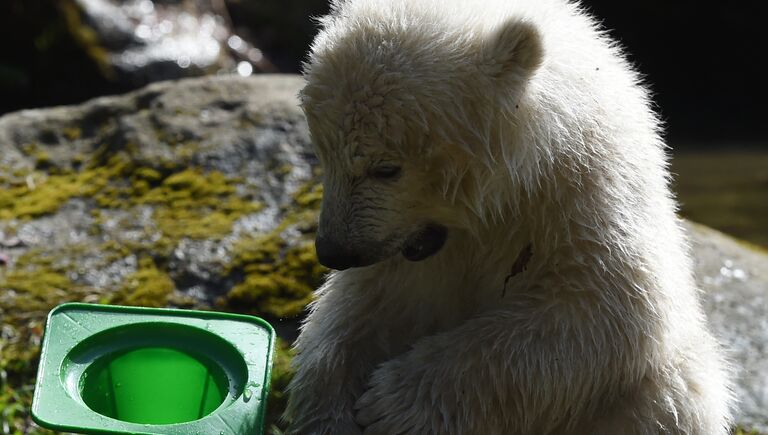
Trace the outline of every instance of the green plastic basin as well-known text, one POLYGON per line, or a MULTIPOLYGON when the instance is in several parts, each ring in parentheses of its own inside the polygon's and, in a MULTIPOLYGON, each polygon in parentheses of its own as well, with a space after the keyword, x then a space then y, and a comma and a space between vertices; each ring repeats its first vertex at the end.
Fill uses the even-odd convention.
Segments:
POLYGON ((155 424, 170 424, 197 420, 210 414, 222 404, 228 393, 229 382, 223 370, 206 357, 170 347, 146 347, 119 352, 102 357, 89 367, 84 374, 81 393, 83 401, 93 410, 102 415, 128 422, 155 424))
POLYGON ((191 434, 262 434, 275 332, 265 321, 253 317, 211 312, 123 307, 83 304, 63 304, 50 313, 44 339, 32 411, 34 420, 43 427, 69 432, 90 433, 191 434))

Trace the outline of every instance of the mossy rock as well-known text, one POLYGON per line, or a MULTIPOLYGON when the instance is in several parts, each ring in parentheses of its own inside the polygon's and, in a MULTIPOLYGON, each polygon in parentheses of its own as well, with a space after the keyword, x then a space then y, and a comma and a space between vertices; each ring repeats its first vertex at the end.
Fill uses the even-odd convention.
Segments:
MULTIPOLYGON (((311 151, 307 129, 295 97, 300 81, 297 77, 274 76, 251 78, 215 78, 156 84, 135 93, 99 99, 78 106, 29 111, 0 117, 0 252, 6 260, 0 267, 0 349, 0 424, 12 433, 48 433, 34 426, 28 412, 46 313, 58 303, 77 301, 131 305, 225 310, 262 316, 273 322, 297 322, 326 271, 316 263, 313 244, 320 198, 317 164, 311 151), (214 124, 200 121, 206 116, 220 120, 214 124)), ((275 419, 285 402, 283 390, 290 376, 288 342, 280 341, 275 368, 269 426, 280 429, 275 419)))

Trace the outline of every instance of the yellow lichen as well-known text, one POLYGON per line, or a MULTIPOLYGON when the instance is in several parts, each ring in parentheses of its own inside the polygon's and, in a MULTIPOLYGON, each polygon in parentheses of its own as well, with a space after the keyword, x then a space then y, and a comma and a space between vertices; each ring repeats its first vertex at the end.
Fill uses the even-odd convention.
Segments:
POLYGON ((82 131, 80 127, 74 126, 70 126, 72 127, 66 127, 62 129, 62 131, 64 135, 68 140, 72 141, 76 140, 80 138, 82 134, 82 131))
POLYGON ((20 148, 23 153, 27 155, 33 155, 38 149, 38 145, 35 143, 24 143, 26 144, 22 144, 20 148))
POLYGON ((321 281, 323 276, 327 272, 317 261, 314 251, 314 244, 309 240, 289 247, 276 231, 266 236, 251 238, 246 238, 238 242, 235 247, 235 255, 230 267, 245 274, 243 281, 232 288, 226 296, 226 305, 258 314, 278 318, 298 316, 312 299, 314 290, 321 281))
POLYGON ((158 181, 162 179, 162 175, 156 170, 152 168, 146 167, 140 167, 135 170, 133 174, 136 179, 153 183, 158 181))
POLYGON ((0 191, 0 219, 28 219, 52 213, 58 210, 65 202, 74 197, 87 197, 95 195, 105 188, 110 179, 119 175, 126 169, 125 165, 114 162, 112 164, 83 171, 50 175, 37 171, 29 173, 23 182, 19 182, 0 191))
POLYGON ((163 307, 167 305, 170 297, 175 288, 175 284, 166 273, 160 270, 152 259, 147 257, 140 258, 138 269, 124 280, 124 284, 122 288, 112 296, 109 303, 150 307, 163 307))
POLYGON ((278 226, 268 234, 244 238, 238 241, 233 248, 233 258, 228 266, 231 272, 243 274, 243 279, 229 291, 222 303, 226 306, 254 313, 258 315, 280 318, 297 316, 302 313, 307 304, 312 300, 314 291, 321 282, 327 270, 319 264, 316 257, 313 239, 316 225, 321 194, 321 188, 318 183, 310 182, 300 188, 294 196, 294 202, 278 226), (298 240, 286 240, 284 235, 289 227, 299 231, 298 240))
POLYGON ((70 266, 67 262, 69 256, 81 255, 88 248, 81 245, 73 245, 68 247, 67 255, 63 256, 53 253, 41 248, 34 248, 29 250, 15 260, 13 267, 0 269, 0 311, 6 311, 10 317, 20 312, 24 312, 26 316, 35 313, 45 313, 51 308, 61 303, 78 299, 91 290, 73 282, 68 275, 71 271, 70 266))
POLYGON ((293 194, 293 200, 299 207, 318 209, 320 205, 323 193, 323 186, 319 183, 306 183, 293 194))
POLYGON ((51 308, 61 303, 82 299, 86 293, 84 289, 76 285, 62 272, 42 265, 34 267, 11 270, 0 276, 0 315, 5 336, 10 338, 6 341, 0 340, 0 372, 8 372, 10 378, 23 377, 25 372, 35 367, 34 361, 39 356, 39 346, 42 338, 44 319, 51 308))
MULTIPOLYGON (((259 203, 245 200, 237 195, 232 181, 219 172, 214 171, 206 173, 196 169, 186 169, 166 177, 159 186, 152 188, 148 184, 134 183, 132 201, 136 204, 151 204, 155 206, 154 218, 163 235, 174 241, 185 237, 193 239, 217 239, 230 232, 234 222, 244 215, 258 211, 262 207, 259 203)), ((143 177, 155 175, 144 170, 143 177)))
POLYGON ((40 169, 44 169, 50 167, 52 162, 50 156, 47 152, 43 151, 37 151, 34 156, 36 163, 36 168, 40 169))
POLYGON ((265 420, 267 433, 276 434, 282 434, 286 427, 279 427, 286 422, 281 421, 281 416, 287 404, 287 387, 294 374, 294 370, 290 363, 295 353, 289 343, 279 338, 276 340, 275 351, 271 375, 271 383, 268 401, 267 414, 265 420))
POLYGON ((125 209, 138 205, 154 205, 157 225, 167 243, 174 243, 184 237, 199 239, 219 238, 227 234, 236 220, 261 208, 259 203, 245 199, 236 193, 235 183, 239 180, 215 171, 205 172, 197 168, 176 169, 176 165, 160 162, 161 169, 138 165, 125 155, 117 154, 109 156, 101 166, 95 158, 89 166, 78 172, 72 171, 54 175, 49 175, 42 172, 31 172, 27 177, 0 191, 0 219, 28 219, 56 212, 68 200, 76 197, 93 198, 100 207, 125 209))
POLYGON ((29 269, 16 269, 8 271, 0 278, 0 290, 7 292, 0 299, 0 309, 6 310, 19 310, 26 313, 46 311, 53 301, 66 301, 69 290, 73 287, 72 281, 61 272, 40 267, 34 267, 29 269))
POLYGON ((239 211, 230 213, 219 211, 211 211, 205 212, 196 210, 180 209, 169 207, 164 207, 155 211, 154 218, 163 235, 173 240, 184 238, 197 239, 212 239, 219 238, 229 233, 235 220, 242 215, 239 211))
POLYGON ((48 434, 52 432, 31 428, 28 424, 34 379, 46 315, 52 307, 64 302, 83 299, 89 290, 73 283, 63 268, 56 265, 57 261, 47 253, 40 250, 32 249, 17 259, 12 269, 0 268, 0 317, 3 332, 0 336, 0 427, 4 428, 6 433, 48 434))

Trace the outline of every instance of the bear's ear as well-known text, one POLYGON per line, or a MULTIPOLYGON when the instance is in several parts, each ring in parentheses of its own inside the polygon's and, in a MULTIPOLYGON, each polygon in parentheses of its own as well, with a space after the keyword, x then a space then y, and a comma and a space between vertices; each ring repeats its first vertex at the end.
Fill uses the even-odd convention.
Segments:
POLYGON ((519 79, 528 77, 539 67, 543 59, 544 51, 540 33, 532 23, 518 19, 509 19, 501 24, 485 39, 482 50, 482 67, 492 77, 502 79, 511 77, 519 79))

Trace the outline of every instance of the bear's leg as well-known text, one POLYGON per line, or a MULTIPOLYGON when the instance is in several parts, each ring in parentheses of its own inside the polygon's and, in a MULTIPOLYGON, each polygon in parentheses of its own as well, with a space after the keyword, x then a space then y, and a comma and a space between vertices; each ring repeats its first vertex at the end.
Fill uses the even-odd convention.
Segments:
POLYGON ((381 352, 373 348, 375 327, 375 320, 371 314, 376 309, 358 297, 349 297, 357 288, 346 288, 342 276, 331 278, 322 290, 323 296, 312 305, 296 345, 297 354, 293 361, 296 372, 289 386, 290 395, 285 417, 290 424, 288 433, 306 435, 353 435, 361 433, 361 428, 354 422, 353 411, 354 403, 364 390, 364 385, 369 375, 379 360, 381 352))
POLYGON ((609 435, 618 434, 627 435, 692 434, 703 432, 683 429, 687 422, 683 421, 677 421, 673 411, 665 408, 665 404, 661 403, 659 391, 653 382, 645 381, 634 393, 623 395, 604 411, 603 415, 594 419, 576 432, 597 435, 609 435))
POLYGON ((714 366, 709 374, 686 372, 685 365, 674 367, 670 366, 660 371, 649 371, 646 377, 632 393, 624 394, 588 425, 583 432, 598 435, 610 435, 620 433, 624 435, 690 434, 725 435, 729 433, 731 424, 727 405, 731 400, 728 392, 720 378, 722 375, 717 355, 713 354, 714 366), (707 388, 706 383, 711 379, 706 379, 706 374, 716 381, 714 388, 707 388))
POLYGON ((526 301, 503 311, 492 312, 471 320, 452 330, 422 339, 408 352, 381 364, 372 374, 366 391, 356 404, 356 421, 365 428, 364 434, 509 434, 554 433, 560 428, 575 428, 581 425, 583 416, 595 411, 588 408, 610 388, 633 376, 632 371, 639 372, 637 361, 643 361, 635 351, 641 348, 645 336, 624 322, 627 317, 616 318, 588 316, 577 307, 565 303, 557 305, 549 303, 544 306, 535 301, 526 301), (623 339, 638 343, 637 347, 625 349, 623 339))

